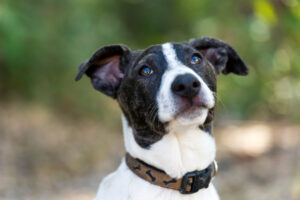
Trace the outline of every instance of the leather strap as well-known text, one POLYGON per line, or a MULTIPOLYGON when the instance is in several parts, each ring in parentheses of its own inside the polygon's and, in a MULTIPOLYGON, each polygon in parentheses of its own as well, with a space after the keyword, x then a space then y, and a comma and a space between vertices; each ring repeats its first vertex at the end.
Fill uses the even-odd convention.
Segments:
POLYGON ((135 174, 141 178, 155 185, 163 187, 180 191, 183 194, 190 194, 194 193, 203 188, 207 188, 208 187, 212 177, 216 175, 217 171, 217 165, 216 161, 215 161, 205 169, 203 170, 190 172, 185 174, 182 178, 178 179, 173 178, 168 175, 162 170, 156 168, 138 159, 134 158, 128 153, 126 153, 126 163, 130 170, 135 174))

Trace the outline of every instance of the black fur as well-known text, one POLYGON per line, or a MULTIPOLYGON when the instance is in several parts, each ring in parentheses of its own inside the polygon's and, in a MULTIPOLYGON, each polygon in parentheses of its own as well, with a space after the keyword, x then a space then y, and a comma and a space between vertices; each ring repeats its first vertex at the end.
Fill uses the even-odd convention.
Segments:
POLYGON ((161 51, 161 46, 152 46, 135 58, 132 64, 133 64, 128 70, 120 86, 117 99, 122 110, 129 124, 133 129, 135 139, 139 145, 145 148, 149 147, 152 144, 162 138, 165 133, 165 125, 158 120, 157 113, 156 96, 160 86, 161 78, 167 66, 167 64, 161 51), (144 77, 140 75, 140 68, 146 65, 151 66, 155 72, 151 77, 144 77))
POLYGON ((223 74, 234 73, 240 75, 247 75, 248 73, 248 69, 247 67, 236 51, 229 45, 222 41, 214 38, 206 37, 202 37, 197 39, 193 39, 189 41, 189 45, 190 45, 204 54, 208 53, 208 60, 215 66, 217 73, 218 73, 222 72, 223 74), (210 50, 211 51, 215 54, 213 55, 210 54, 210 50))
MULTIPOLYGON (((157 93, 160 87, 162 75, 167 68, 167 63, 162 52, 161 45, 152 46, 145 50, 132 51, 127 47, 123 45, 113 45, 101 48, 86 62, 80 65, 78 74, 76 80, 80 79, 85 72, 91 79, 94 88, 117 100, 133 132, 137 144, 144 148, 150 148, 152 144, 158 141, 167 133, 166 128, 168 124, 160 122, 158 118, 158 107, 156 104, 157 93), (154 71, 152 75, 147 77, 141 75, 140 71, 143 66, 150 66, 154 71), (109 66, 118 67, 119 71, 116 68, 110 71, 109 66), (100 71, 104 67, 108 68, 100 71)), ((206 83, 213 92, 216 92, 216 80, 217 76, 221 71, 225 74, 232 72, 241 75, 246 75, 248 71, 247 67, 232 47, 222 41, 211 38, 201 38, 185 43, 179 43, 173 44, 175 50, 178 58, 181 62, 195 71, 206 83), (196 55, 201 58, 201 62, 196 65, 189 64, 193 55, 196 55)), ((208 116, 204 124, 200 127, 211 134, 211 122, 213 118, 214 108, 209 111, 208 116)))

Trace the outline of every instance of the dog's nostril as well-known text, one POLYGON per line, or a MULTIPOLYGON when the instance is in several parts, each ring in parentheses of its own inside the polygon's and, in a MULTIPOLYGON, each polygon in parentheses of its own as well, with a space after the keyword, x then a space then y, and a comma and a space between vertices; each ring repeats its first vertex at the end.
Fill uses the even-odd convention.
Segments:
POLYGON ((175 91, 179 92, 185 90, 185 86, 182 84, 178 84, 180 85, 176 85, 174 88, 175 91))
POLYGON ((195 88, 198 88, 200 86, 200 82, 198 81, 194 81, 192 85, 194 89, 195 88))

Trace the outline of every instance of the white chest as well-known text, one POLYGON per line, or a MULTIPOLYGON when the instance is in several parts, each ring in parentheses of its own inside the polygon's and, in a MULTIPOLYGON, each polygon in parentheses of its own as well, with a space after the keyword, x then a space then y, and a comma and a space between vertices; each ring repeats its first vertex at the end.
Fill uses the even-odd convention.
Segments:
POLYGON ((213 200, 218 200, 219 198, 213 185, 212 184, 206 189, 200 189, 197 193, 186 195, 182 194, 178 191, 170 189, 166 189, 149 183, 133 174, 130 170, 126 165, 123 158, 121 165, 118 170, 104 178, 104 179, 100 185, 97 196, 96 196, 95 200, 158 200, 213 200))
POLYGON ((129 127, 127 122, 123 116, 123 127, 125 146, 127 152, 134 157, 144 161, 145 162, 164 171, 172 177, 177 178, 181 178, 185 174, 192 171, 205 169, 208 166, 213 162, 215 158, 216 150, 215 141, 213 137, 207 133, 197 128, 182 130, 180 133, 170 132, 167 134, 160 140, 151 146, 150 149, 145 149, 141 147, 136 143, 134 138, 132 129, 129 127))

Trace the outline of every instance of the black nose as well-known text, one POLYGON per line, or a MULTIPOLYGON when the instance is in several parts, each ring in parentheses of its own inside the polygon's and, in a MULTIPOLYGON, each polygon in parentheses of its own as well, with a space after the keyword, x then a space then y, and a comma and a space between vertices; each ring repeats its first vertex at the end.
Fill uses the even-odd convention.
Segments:
POLYGON ((199 80, 194 76, 191 74, 184 74, 176 77, 176 78, 173 82, 171 87, 174 94, 181 97, 188 98, 192 98, 198 94, 200 90, 201 86, 201 84, 199 80))

